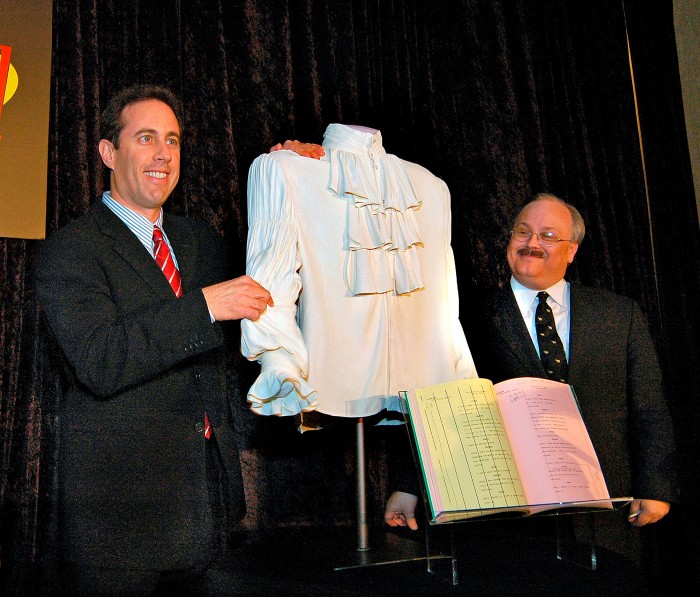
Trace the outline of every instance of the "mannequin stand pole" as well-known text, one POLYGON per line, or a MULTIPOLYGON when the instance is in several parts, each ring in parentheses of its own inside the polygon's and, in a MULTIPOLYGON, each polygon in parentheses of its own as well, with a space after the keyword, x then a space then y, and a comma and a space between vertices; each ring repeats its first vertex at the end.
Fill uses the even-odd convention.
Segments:
POLYGON ((369 530, 367 519, 366 494, 366 478, 364 440, 364 420, 361 416, 357 421, 356 426, 356 464, 357 502, 357 519, 358 523, 357 532, 357 551, 362 552, 369 550, 369 542, 368 538, 369 530))
POLYGON ((411 561, 427 561, 428 572, 432 572, 431 561, 437 559, 452 558, 452 556, 438 554, 429 555, 427 541, 427 524, 426 528, 426 542, 422 545, 418 542, 405 539, 392 533, 383 533, 379 539, 370 549, 369 540, 369 528, 366 499, 366 480, 364 422, 364 418, 358 418, 356 425, 356 476, 357 500, 357 543, 353 554, 349 554, 346 563, 333 567, 337 571, 347 569, 381 565, 411 561))

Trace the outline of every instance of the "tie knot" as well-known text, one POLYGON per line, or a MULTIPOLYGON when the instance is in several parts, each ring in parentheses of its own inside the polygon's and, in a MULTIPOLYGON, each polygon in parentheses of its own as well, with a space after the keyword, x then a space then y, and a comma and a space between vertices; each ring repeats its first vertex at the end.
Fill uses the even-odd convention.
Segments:
POLYGON ((537 297, 538 298, 540 303, 546 303, 547 300, 549 296, 547 292, 545 291, 542 291, 538 292, 537 297))
POLYGON ((153 239, 155 242, 159 242, 163 240, 163 234, 159 227, 154 225, 153 234, 153 239))

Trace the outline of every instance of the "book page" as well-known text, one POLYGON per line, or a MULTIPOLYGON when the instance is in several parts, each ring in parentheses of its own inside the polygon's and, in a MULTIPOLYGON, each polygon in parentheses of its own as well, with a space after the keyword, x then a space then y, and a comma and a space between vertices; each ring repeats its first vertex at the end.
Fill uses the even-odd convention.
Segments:
POLYGON ((443 511, 458 510, 472 510, 516 506, 526 503, 522 486, 519 480, 511 451, 495 399, 491 382, 483 379, 469 379, 419 389, 408 393, 409 413, 420 450, 421 464, 429 491, 429 499, 434 516, 443 511))
POLYGON ((495 389, 501 412, 521 477, 524 490, 530 504, 545 504, 610 499, 595 451, 580 413, 574 393, 569 385, 539 378, 516 378, 496 384, 495 389))

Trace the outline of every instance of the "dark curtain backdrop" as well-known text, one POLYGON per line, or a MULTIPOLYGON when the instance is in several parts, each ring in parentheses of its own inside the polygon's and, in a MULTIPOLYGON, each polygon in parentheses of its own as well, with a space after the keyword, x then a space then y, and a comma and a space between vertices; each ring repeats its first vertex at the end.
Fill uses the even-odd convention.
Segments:
MULTIPOLYGON (((683 574, 690 562, 698 562, 697 524, 689 509, 698 500, 698 296, 700 292, 698 223, 680 91, 671 0, 539 0, 435 0, 54 0, 52 111, 49 153, 48 233, 84 213, 103 188, 104 172, 97 153, 99 114, 112 93, 128 83, 153 82, 170 86, 185 102, 185 146, 181 182, 167 209, 209 222, 229 241, 233 258, 244 270, 246 229, 246 182, 249 163, 273 144, 288 138, 319 142, 328 123, 360 124, 381 129, 387 151, 424 165, 446 181, 452 193, 453 243, 459 278, 462 322, 469 331, 470 306, 476 294, 507 281, 505 250, 510 218, 533 192, 550 191, 576 204, 588 223, 588 234, 569 273, 572 278, 637 298, 649 318, 667 382, 683 476, 683 500, 657 528, 646 530, 646 555, 662 578, 683 574), (628 37, 636 86, 636 103, 630 72, 628 37)), ((56 460, 59 451, 56 416, 62 387, 60 358, 42 322, 32 286, 33 260, 39 241, 0 239, 0 349, 3 364, 0 382, 0 572, 17 595, 41 591, 60 568, 56 460)), ((246 408, 245 393, 258 368, 236 355, 230 381, 237 389, 235 409, 242 450, 249 510, 240 530, 253 537, 289 526, 354 525, 356 500, 354 480, 355 420, 336 419, 327 430, 299 435, 291 419, 257 417, 246 408)), ((368 508, 372 523, 380 527, 394 445, 405 436, 368 426, 368 508)))

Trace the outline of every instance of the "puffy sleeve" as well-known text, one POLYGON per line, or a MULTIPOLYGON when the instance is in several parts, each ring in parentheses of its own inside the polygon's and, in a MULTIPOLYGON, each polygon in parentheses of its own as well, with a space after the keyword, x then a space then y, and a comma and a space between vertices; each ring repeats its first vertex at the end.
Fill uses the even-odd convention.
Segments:
POLYGON ((317 405, 316 390, 307 383, 308 369, 308 351, 296 320, 297 302, 302 286, 298 271, 301 266, 297 245, 297 229, 291 188, 288 182, 284 166, 291 152, 280 151, 259 156, 252 164, 249 173, 247 190, 248 212, 248 228, 246 273, 270 291, 274 304, 255 322, 245 319, 241 323, 241 351, 246 358, 261 363, 261 372, 249 390, 247 398, 252 411, 261 415, 292 415, 314 409, 317 405))

